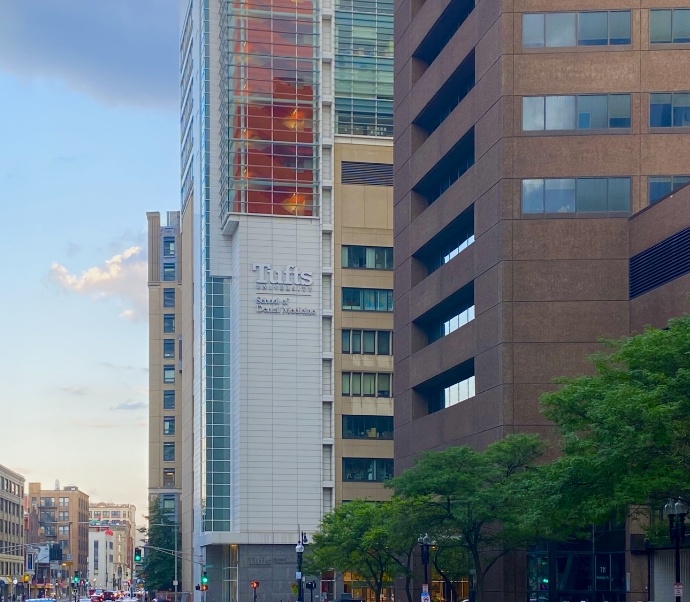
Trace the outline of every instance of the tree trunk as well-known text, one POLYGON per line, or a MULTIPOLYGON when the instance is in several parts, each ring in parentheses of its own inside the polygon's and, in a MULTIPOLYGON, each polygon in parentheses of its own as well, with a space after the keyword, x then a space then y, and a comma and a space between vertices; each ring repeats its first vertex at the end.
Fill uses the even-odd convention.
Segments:
POLYGON ((408 571, 406 575, 405 580, 405 588, 408 602, 413 602, 411 587, 412 582, 412 578, 408 571))

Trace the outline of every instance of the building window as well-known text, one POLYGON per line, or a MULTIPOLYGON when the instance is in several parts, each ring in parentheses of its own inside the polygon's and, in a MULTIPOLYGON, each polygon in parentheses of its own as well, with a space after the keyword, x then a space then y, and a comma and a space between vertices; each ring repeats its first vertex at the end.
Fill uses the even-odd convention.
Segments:
POLYGON ((167 334, 175 332, 175 318, 174 314, 164 314, 163 319, 163 332, 167 334))
POLYGON ((393 312, 393 291, 388 289, 373 289, 351 288, 346 287, 342 289, 342 309, 352 311, 368 311, 393 312))
POLYGON ((163 487, 175 487, 175 469, 167 468, 163 470, 163 487))
POLYGON ((594 12, 535 13, 522 14, 522 40, 523 48, 625 45, 631 44, 631 11, 598 11, 594 12))
POLYGON ((164 390, 163 393, 163 410, 175 410, 175 390, 164 390))
POLYGON ((472 358, 420 385, 416 389, 420 395, 426 399, 429 413, 440 411, 467 400, 475 395, 475 380, 474 359, 472 358))
POLYGON ((343 439, 367 439, 372 438, 389 440, 393 440, 393 431, 394 425, 392 416, 345 415, 343 415, 342 432, 343 439))
POLYGON ((343 329, 341 334, 342 348, 342 353, 353 354, 363 354, 391 355, 391 343, 392 331, 365 331, 359 330, 343 329))
POLYGON ((176 277, 176 267, 174 263, 163 263, 163 281, 174 281, 176 277))
POLYGON ((163 255, 166 257, 175 257, 175 237, 163 237, 163 255))
POLYGON ((163 358, 175 358, 175 339, 163 339, 163 358))
POLYGON ((423 60, 430 66, 473 11, 475 4, 475 0, 451 0, 440 14, 435 14, 436 20, 412 56, 423 60))
POLYGON ((372 373, 344 372, 341 374, 342 384, 342 395, 359 397, 363 396, 368 397, 375 397, 390 398, 392 381, 390 373, 372 373))
POLYGON ((613 94, 609 95, 549 96, 522 97, 522 123, 523 131, 540 131, 549 130, 553 131, 572 130, 597 130, 631 128, 630 94, 613 94))
POLYGON ((367 481, 380 482, 391 478, 393 474, 393 459, 387 459, 351 458, 343 458, 342 462, 343 470, 343 479, 349 481, 367 481))
POLYGON ((58 535, 65 536, 69 536, 69 525, 62 525, 58 526, 58 535))
POLYGON ((552 179, 527 179, 522 181, 522 213, 527 214, 556 214, 600 212, 629 212, 631 204, 631 180, 627 177, 619 178, 574 178, 552 179))
POLYGON ((174 384, 175 380, 175 365, 165 365, 163 368, 163 382, 166 384, 174 384))
POLYGON ((370 0, 366 2, 354 2, 350 0, 337 0, 335 4, 335 98, 336 132, 340 134, 391 137, 393 133, 393 3, 387 0, 370 0))
POLYGON ((650 10, 650 43, 690 43, 690 9, 661 9, 661 10, 650 10))
POLYGON ((163 435, 170 436, 175 435, 175 417, 163 417, 163 435))
POLYGON ((414 191, 422 195, 429 205, 434 202, 474 165, 475 153, 474 128, 472 126, 459 140, 430 170, 419 182, 414 188, 414 191))
POLYGON ((679 92, 677 93, 654 93, 650 94, 650 127, 683 127, 690 126, 690 92, 679 92))
POLYGON ((175 442, 164 442, 163 445, 163 460, 167 462, 168 461, 175 461, 175 442))
POLYGON ((161 505, 163 510, 166 514, 170 513, 174 513, 176 508, 175 497, 167 495, 162 496, 161 505))
POLYGON ((59 506, 62 507, 69 507, 69 498, 67 497, 60 497, 58 501, 59 506))
POLYGON ((680 175, 676 176, 651 176, 649 179, 649 205, 653 204, 680 188, 684 186, 690 182, 690 176, 684 175, 680 175))
POLYGON ((393 263, 393 247, 380 247, 346 246, 344 245, 341 251, 343 268, 360 268, 384 270, 392 270, 394 266, 393 263))
POLYGON ((163 292, 163 307, 167 308, 171 308, 175 307, 175 289, 170 288, 166 288, 163 292))
POLYGON ((67 511, 59 511, 58 514, 58 520, 62 522, 67 521, 69 521, 69 512, 67 511))
POLYGON ((475 315, 474 296, 474 282, 470 282, 435 306, 417 319, 414 322, 419 325, 426 335, 429 343, 433 342, 452 333, 474 319, 475 315))

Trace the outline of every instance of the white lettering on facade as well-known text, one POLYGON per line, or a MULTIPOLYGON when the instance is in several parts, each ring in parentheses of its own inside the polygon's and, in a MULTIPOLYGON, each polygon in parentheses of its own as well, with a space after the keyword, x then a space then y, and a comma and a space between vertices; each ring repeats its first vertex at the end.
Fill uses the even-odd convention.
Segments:
POLYGON ((258 263, 252 265, 252 270, 259 273, 256 281, 257 285, 280 285, 311 286, 313 283, 313 273, 310 271, 300 271, 297 266, 287 265, 284 270, 273 269, 271 264, 267 263, 258 263))

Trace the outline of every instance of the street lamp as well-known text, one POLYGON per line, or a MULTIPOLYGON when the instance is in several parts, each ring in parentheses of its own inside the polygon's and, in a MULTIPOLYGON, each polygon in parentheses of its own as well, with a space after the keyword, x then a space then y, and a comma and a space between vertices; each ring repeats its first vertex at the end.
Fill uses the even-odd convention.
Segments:
POLYGON ((304 602, 303 591, 302 566, 304 548, 303 544, 307 542, 306 533, 302 532, 295 548, 297 555, 297 567, 296 578, 298 582, 298 587, 297 602, 304 602))
POLYGON ((422 591, 424 593, 428 592, 429 581, 428 578, 428 567, 430 560, 430 548, 432 541, 428 534, 418 537, 418 542, 420 546, 421 556, 421 561, 424 567, 424 581, 422 591))
MULTIPOLYGON (((688 505, 679 498, 675 502, 670 498, 664 509, 664 514, 668 517, 669 525, 669 537, 675 548, 675 584, 674 588, 677 594, 682 591, 680 560, 680 544, 685 540, 685 518, 688 513, 688 505)), ((682 595, 675 595, 676 602, 681 602, 682 595)))

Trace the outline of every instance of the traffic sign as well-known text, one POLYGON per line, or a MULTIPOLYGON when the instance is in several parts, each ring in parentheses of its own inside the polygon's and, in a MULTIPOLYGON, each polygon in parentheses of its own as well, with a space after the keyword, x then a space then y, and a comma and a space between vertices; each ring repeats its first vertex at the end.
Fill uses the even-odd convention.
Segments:
POLYGON ((421 595, 421 602, 430 602, 430 596, 428 592, 422 592, 421 595))
POLYGON ((675 584, 674 582, 674 596, 677 597, 682 597, 683 595, 683 584, 681 583, 676 582, 675 584))

